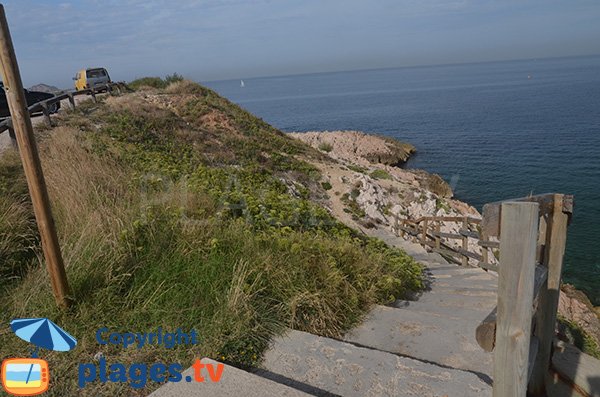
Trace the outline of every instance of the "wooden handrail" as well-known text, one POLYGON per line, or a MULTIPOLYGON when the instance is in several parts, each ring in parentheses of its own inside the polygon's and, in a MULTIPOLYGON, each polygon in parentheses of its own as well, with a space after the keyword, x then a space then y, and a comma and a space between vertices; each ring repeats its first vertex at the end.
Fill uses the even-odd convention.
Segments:
POLYGON ((425 216, 415 219, 396 219, 397 223, 396 229, 403 235, 407 233, 427 249, 440 253, 449 260, 467 267, 470 260, 476 260, 478 266, 487 270, 496 268, 496 264, 488 262, 489 257, 487 250, 491 248, 498 249, 498 243, 491 241, 482 241, 483 238, 480 231, 481 219, 467 216, 425 216), (460 224, 457 233, 453 233, 441 232, 441 223, 453 223, 460 224), (476 239, 482 253, 469 251, 468 238, 476 239), (454 247, 443 241, 442 239, 451 240, 460 240, 462 243, 460 248, 454 247), (473 226, 477 227, 477 232, 469 228, 473 226))

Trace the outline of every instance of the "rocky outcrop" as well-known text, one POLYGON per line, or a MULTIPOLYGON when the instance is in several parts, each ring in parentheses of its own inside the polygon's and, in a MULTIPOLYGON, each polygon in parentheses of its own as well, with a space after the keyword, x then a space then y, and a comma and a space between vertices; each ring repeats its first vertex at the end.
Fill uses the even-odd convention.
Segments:
MULTIPOLYGON (((405 169, 389 164, 396 163, 404 163, 415 150, 413 146, 388 138, 351 131, 327 132, 295 133, 291 135, 318 149, 336 161, 325 161, 313 163, 321 170, 329 198, 328 206, 336 217, 351 226, 367 228, 379 228, 394 232, 398 230, 398 223, 405 219, 416 219, 426 216, 461 216, 480 217, 478 211, 468 204, 452 199, 452 189, 440 176, 420 170, 405 169)), ((447 222, 443 225, 440 231, 444 233, 457 233, 462 226, 458 223, 447 222)), ((481 250, 471 238, 469 248, 476 252, 481 250)), ((448 245, 458 247, 458 240, 448 240, 448 245)))
POLYGON ((40 83, 29 88, 30 91, 35 91, 56 94, 62 91, 62 90, 54 86, 49 85, 40 83))
POLYGON ((578 290, 573 286, 569 284, 564 284, 561 288, 559 302, 558 313, 567 320, 577 325, 591 337, 595 340, 600 347, 600 320, 592 303, 583 292, 578 290))
POLYGON ((365 134, 357 131, 326 131, 324 132, 315 132, 295 133, 289 134, 294 137, 303 141, 308 144, 325 152, 329 153, 332 158, 341 159, 355 165, 360 165, 367 166, 373 164, 380 164, 399 167, 403 165, 416 150, 413 145, 385 137, 365 134))

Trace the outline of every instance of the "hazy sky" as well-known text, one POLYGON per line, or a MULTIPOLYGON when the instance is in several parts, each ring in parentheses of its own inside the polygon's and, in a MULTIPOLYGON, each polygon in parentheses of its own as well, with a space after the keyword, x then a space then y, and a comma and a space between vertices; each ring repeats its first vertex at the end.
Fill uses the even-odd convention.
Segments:
POLYGON ((25 85, 42 82, 64 87, 72 85, 71 78, 78 69, 90 66, 106 66, 115 80, 126 80, 147 75, 161 75, 176 72, 199 81, 233 78, 400 66, 593 54, 600 54, 600 0, 246 0, 46 0, 5 0, 4 2, 25 85))

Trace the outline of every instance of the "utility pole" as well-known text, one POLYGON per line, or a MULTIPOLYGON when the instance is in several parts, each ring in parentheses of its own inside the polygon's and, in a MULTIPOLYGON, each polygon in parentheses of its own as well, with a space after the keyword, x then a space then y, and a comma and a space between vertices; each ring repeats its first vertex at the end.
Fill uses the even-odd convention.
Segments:
POLYGON ((3 5, 0 3, 0 60, 2 68, 2 77, 18 147, 24 170, 41 239, 42 247, 51 281, 53 291, 57 304, 63 308, 68 308, 70 292, 55 226, 51 211, 51 207, 42 169, 36 144, 18 65, 3 5))

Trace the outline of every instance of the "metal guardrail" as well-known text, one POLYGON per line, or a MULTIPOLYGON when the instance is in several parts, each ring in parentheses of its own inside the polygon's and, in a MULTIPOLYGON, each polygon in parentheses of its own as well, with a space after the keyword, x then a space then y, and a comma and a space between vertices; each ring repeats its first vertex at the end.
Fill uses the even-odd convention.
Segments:
MULTIPOLYGON (((42 112, 47 122, 50 124, 51 106, 58 103, 68 98, 71 108, 75 109, 75 96, 86 95, 91 95, 93 100, 97 101, 96 95, 104 91, 111 93, 116 91, 117 94, 130 90, 124 82, 116 82, 95 86, 94 88, 83 90, 73 90, 67 91, 42 101, 36 103, 28 107, 29 114, 31 115, 35 113, 42 112)), ((12 129, 12 122, 11 117, 8 117, 0 122, 0 134, 4 132, 12 129)))

